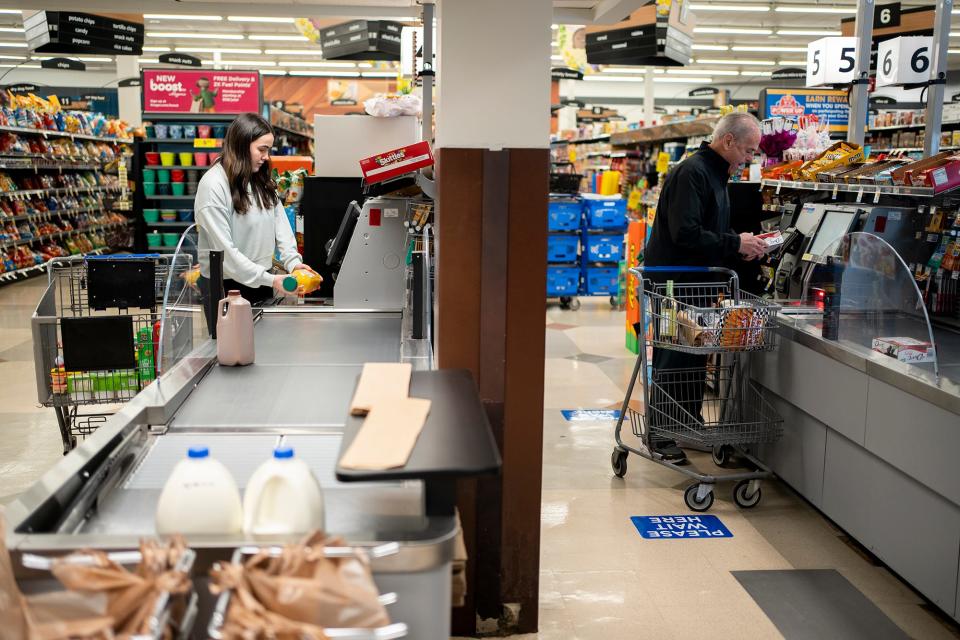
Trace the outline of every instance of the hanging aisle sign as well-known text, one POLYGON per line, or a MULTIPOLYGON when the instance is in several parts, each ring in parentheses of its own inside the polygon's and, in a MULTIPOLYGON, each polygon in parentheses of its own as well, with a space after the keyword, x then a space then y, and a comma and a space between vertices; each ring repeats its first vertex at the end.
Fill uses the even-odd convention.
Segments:
POLYGON ((576 69, 561 67, 555 67, 551 69, 551 78, 556 80, 561 79, 583 80, 583 75, 582 71, 576 69))
POLYGON ((809 43, 807 52, 806 87, 816 87, 850 83, 853 81, 856 62, 857 39, 853 37, 827 37, 809 43))
POLYGON ((775 70, 771 74, 771 80, 775 81, 780 80, 806 80, 806 70, 801 68, 783 68, 775 70))
POLYGON ((86 70, 86 65, 81 61, 60 57, 50 58, 51 59, 41 61, 40 68, 49 69, 59 69, 81 71, 86 70))
POLYGON ((160 63, 169 64, 173 64, 182 66, 199 67, 201 66, 201 60, 195 56, 179 53, 166 53, 160 55, 158 58, 160 63))
POLYGON ((932 51, 932 38, 928 36, 912 36, 908 37, 900 37, 884 41, 879 44, 878 50, 876 83, 878 87, 885 86, 925 83, 930 77, 930 71, 932 51))
POLYGON ((690 97, 707 96, 711 96, 716 95, 720 92, 716 87, 701 87, 690 90, 688 94, 690 97))

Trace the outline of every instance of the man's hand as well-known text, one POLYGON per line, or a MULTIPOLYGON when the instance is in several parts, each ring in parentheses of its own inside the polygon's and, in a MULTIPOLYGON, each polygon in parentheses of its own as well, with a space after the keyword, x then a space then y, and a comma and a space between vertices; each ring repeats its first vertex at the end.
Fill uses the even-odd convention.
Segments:
POLYGON ((740 244, 739 253, 747 260, 752 260, 760 258, 764 256, 767 249, 767 245, 765 241, 751 233, 740 233, 740 244))

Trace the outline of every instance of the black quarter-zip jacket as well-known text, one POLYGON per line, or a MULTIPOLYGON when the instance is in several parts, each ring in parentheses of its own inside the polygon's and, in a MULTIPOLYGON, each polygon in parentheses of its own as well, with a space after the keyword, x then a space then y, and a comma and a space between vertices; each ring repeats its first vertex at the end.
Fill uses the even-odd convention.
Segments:
POLYGON ((729 163, 704 141, 697 152, 674 168, 667 176, 659 197, 652 234, 644 255, 644 264, 648 266, 723 266, 738 255, 740 239, 730 226, 731 214, 727 185, 729 177, 729 163))

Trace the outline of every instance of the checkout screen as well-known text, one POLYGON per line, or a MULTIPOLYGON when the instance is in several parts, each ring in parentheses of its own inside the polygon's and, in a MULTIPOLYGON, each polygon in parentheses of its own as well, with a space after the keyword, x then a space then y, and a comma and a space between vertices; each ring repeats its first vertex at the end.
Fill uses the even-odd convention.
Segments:
POLYGON ((855 215, 855 212, 837 211, 828 211, 825 214, 817 234, 808 252, 815 256, 822 256, 829 246, 843 236, 849 229, 855 215))

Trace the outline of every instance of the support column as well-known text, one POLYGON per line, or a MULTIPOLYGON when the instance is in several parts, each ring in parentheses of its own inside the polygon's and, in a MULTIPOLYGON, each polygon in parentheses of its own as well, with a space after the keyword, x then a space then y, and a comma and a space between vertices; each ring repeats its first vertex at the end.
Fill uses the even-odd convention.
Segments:
POLYGON ((549 170, 551 0, 439 0, 438 9, 437 123, 436 140, 438 194, 437 357, 440 368, 465 367, 473 372, 504 461, 501 477, 461 483, 457 499, 469 555, 467 603, 453 612, 454 635, 535 631, 537 626, 544 361, 544 308, 548 174, 549 170), (494 87, 499 101, 489 98, 494 87))
MULTIPOLYGON (((119 118, 134 127, 139 127, 142 123, 141 87, 135 86, 133 87, 118 87, 119 118)), ((117 81, 140 77, 139 65, 136 56, 116 56, 117 81)))
POLYGON ((934 25, 934 32, 932 41, 930 82, 928 89, 925 121, 926 127, 924 142, 924 157, 929 157, 939 152, 941 127, 947 68, 949 41, 950 24, 953 5, 953 0, 937 0, 934 25))
POLYGON ((654 66, 645 66, 644 89, 644 98, 643 102, 644 110, 644 122, 645 126, 653 126, 655 118, 655 103, 654 92, 655 88, 654 77, 654 66))
POLYGON ((855 27, 855 36, 857 40, 857 57, 854 78, 849 97, 850 109, 847 141, 863 146, 867 120, 869 75, 872 41, 872 33, 875 5, 875 0, 858 0, 855 27))

